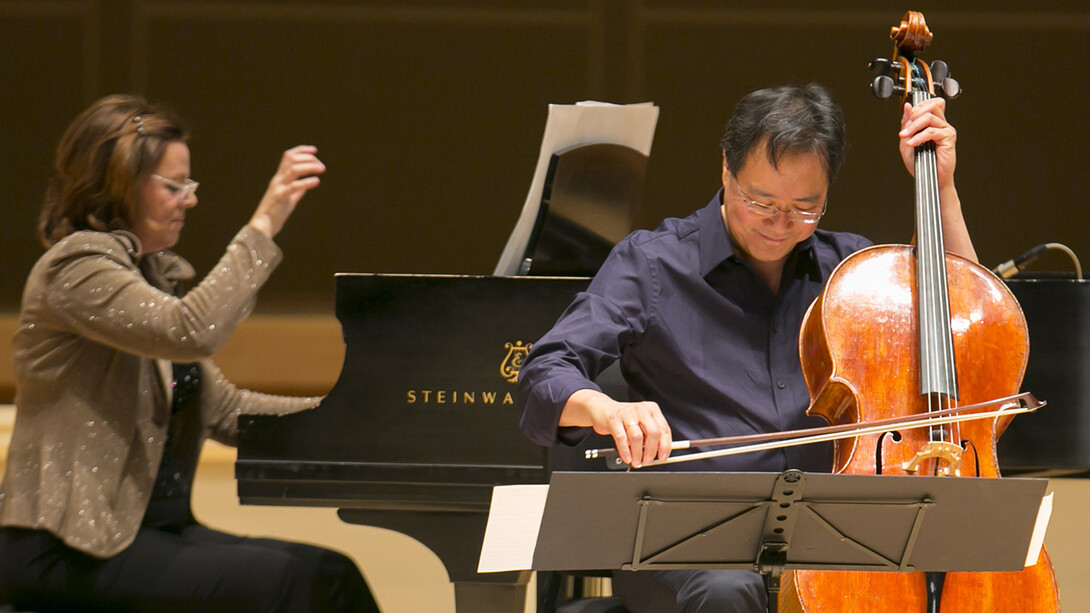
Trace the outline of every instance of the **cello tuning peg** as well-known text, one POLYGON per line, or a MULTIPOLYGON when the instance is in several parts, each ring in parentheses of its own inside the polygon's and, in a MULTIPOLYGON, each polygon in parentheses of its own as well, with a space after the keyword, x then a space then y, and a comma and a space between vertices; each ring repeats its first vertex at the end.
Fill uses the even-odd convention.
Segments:
POLYGON ((904 87, 896 86, 892 78, 885 76, 879 76, 874 79, 871 86, 872 92, 876 97, 883 99, 887 99, 893 94, 903 95, 904 91, 904 87))
POLYGON ((933 82, 937 83, 941 83, 951 74, 948 66, 943 60, 935 60, 930 65, 930 69, 933 82))
POLYGON ((878 58, 868 63, 868 68, 880 75, 887 75, 891 72, 900 72, 903 67, 903 63, 896 61, 892 61, 885 58, 878 58))
POLYGON ((891 66, 891 60, 884 58, 878 58, 868 63, 868 69, 882 75, 886 75, 890 72, 891 66))
POLYGON ((959 96, 962 91, 959 83, 954 78, 947 77, 942 80, 941 85, 942 96, 948 100, 952 100, 959 96))

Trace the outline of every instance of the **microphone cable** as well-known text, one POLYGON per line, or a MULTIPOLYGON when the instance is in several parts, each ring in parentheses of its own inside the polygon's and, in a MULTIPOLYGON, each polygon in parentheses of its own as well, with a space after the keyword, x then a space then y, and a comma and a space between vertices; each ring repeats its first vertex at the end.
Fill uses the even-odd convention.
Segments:
POLYGON ((997 266, 991 271, 1002 279, 1008 279, 1018 274, 1047 250, 1052 249, 1064 252, 1071 258, 1075 269, 1075 278, 1081 280, 1082 276, 1081 265, 1077 256, 1069 247, 1060 243, 1046 243, 1038 245, 1023 253, 997 266))

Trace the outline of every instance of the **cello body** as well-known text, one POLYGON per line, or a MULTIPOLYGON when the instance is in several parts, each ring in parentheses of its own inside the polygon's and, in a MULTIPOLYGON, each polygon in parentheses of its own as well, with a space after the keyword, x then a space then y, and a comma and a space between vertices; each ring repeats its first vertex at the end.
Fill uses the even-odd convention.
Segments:
MULTIPOLYGON (((915 247, 901 245, 873 246, 850 256, 832 273, 824 293, 812 304, 804 320, 800 340, 800 356, 811 399, 809 414, 822 416, 832 424, 864 422, 895 416, 927 412, 929 397, 919 395, 920 379, 915 247)), ((981 402, 1018 392, 1028 356, 1028 333, 1022 311, 1006 285, 983 267, 954 255, 946 254, 951 330, 958 373, 959 404, 981 402)), ((795 571, 784 577, 780 611, 880 611, 927 612, 927 592, 923 573, 795 571)), ((947 573, 941 592, 941 613, 977 611, 1004 612, 1053 612, 1059 609, 1058 588, 1045 550, 1036 564, 1016 573, 947 573)), ((909 429, 893 435, 866 435, 835 442, 834 473, 909 475, 905 468, 930 441, 927 429, 909 429)), ((994 418, 961 423, 959 438, 966 448, 958 469, 962 477, 1000 477, 995 442, 1007 424, 994 418)), ((931 475, 942 458, 926 459, 917 472, 931 475)))
MULTIPOLYGON (((915 148, 916 246, 876 246, 851 255, 838 266, 805 316, 800 334, 800 359, 811 401, 807 414, 821 416, 832 424, 863 423, 989 402, 1019 392, 1028 356, 1028 331, 1023 313, 1012 293, 995 275, 977 264, 944 251, 936 143, 927 141, 915 148)), ((879 572, 798 570, 785 577, 778 601, 782 611, 938 613, 976 612, 1051 613, 1059 610, 1058 588, 1047 552, 1043 549, 1035 565, 1013 572, 879 572)), ((884 431, 835 441, 833 471, 840 474, 929 475, 956 478, 1000 478, 996 445, 1011 416, 975 420, 948 426, 884 431)), ((943 61, 927 66, 916 57, 932 40, 922 14, 909 11, 889 35, 895 42, 893 60, 875 60, 871 66, 882 74, 872 83, 872 91, 883 99, 898 91, 910 105, 921 104, 941 89, 945 97, 954 98, 961 90, 943 61), (898 71, 897 81, 884 73, 898 71)))

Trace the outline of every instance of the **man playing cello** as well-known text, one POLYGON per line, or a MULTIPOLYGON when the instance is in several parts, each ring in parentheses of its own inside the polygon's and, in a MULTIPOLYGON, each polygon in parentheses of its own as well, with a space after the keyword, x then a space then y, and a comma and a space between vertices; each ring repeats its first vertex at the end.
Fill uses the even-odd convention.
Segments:
MULTIPOLYGON (((859 235, 821 230, 818 223, 828 206, 828 190, 845 154, 842 112, 822 86, 764 89, 748 94, 738 103, 722 137, 722 186, 708 205, 683 219, 666 219, 655 231, 635 231, 616 246, 586 291, 579 294, 553 327, 535 346, 520 372, 519 387, 524 409, 520 426, 528 438, 541 445, 577 442, 588 428, 613 437, 621 460, 636 467, 669 457, 672 441, 794 430, 821 424, 803 414, 810 401, 799 361, 798 340, 803 316, 841 260, 872 243, 859 235), (607 397, 594 382, 598 374, 619 358, 631 401, 607 397)), ((613 587, 629 611, 766 611, 767 600, 763 579, 755 572, 739 570, 615 571, 613 587)), ((915 146, 935 142, 942 223, 948 252, 976 261, 954 182, 956 130, 945 120, 945 100, 934 98, 913 106, 905 103, 898 142, 901 155, 911 174, 915 146)), ((676 464, 684 470, 781 472, 785 470, 828 471, 832 463, 830 445, 811 445, 676 464)))

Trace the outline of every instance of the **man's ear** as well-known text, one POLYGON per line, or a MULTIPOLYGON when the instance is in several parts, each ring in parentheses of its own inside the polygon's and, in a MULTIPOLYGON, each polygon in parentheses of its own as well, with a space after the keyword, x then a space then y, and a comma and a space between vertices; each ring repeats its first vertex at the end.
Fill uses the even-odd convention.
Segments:
POLYGON ((725 151, 723 152, 722 173, 722 182, 725 188, 729 180, 730 172, 727 161, 725 151))

